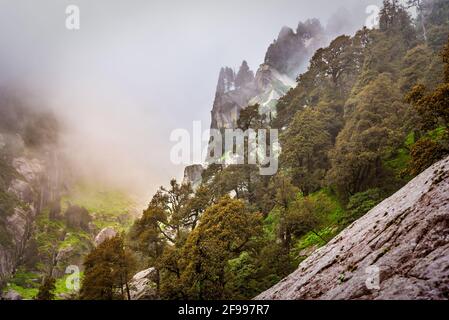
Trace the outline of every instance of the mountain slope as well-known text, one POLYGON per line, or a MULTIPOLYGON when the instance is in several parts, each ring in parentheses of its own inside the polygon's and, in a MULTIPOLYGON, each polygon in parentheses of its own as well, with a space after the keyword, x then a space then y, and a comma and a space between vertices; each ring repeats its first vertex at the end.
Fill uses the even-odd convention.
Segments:
POLYGON ((331 242, 317 251, 301 264, 295 272, 267 291, 259 295, 256 299, 417 299, 448 299, 449 292, 449 157, 432 166, 392 196, 380 204, 345 230, 331 242), (380 289, 369 290, 366 284, 372 277, 373 266, 379 268, 380 289))

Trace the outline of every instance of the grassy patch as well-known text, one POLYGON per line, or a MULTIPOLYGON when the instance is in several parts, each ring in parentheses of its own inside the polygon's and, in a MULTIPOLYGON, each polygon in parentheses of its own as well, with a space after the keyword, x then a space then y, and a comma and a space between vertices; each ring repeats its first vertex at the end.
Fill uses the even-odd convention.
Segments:
POLYGON ((135 203, 126 193, 116 190, 110 190, 97 186, 85 184, 78 184, 69 195, 64 197, 61 201, 63 213, 66 210, 69 204, 76 205, 86 208, 94 217, 93 223, 100 229, 110 226, 119 231, 127 231, 132 224, 134 216, 135 203))
MULTIPOLYGON (((72 275, 70 275, 68 274, 61 278, 56 279, 55 288, 56 288, 54 294, 55 292, 55 300, 61 300, 60 294, 61 295, 70 295, 75 293, 75 291, 67 287, 67 278, 72 275)), ((83 275, 83 274, 81 271, 80 276, 80 285, 81 283, 83 275)))
POLYGON ((31 272, 27 272, 23 270, 19 270, 12 279, 10 279, 4 290, 5 293, 9 290, 13 290, 20 294, 22 298, 28 300, 32 299, 36 296, 38 292, 39 282, 39 275, 31 272))

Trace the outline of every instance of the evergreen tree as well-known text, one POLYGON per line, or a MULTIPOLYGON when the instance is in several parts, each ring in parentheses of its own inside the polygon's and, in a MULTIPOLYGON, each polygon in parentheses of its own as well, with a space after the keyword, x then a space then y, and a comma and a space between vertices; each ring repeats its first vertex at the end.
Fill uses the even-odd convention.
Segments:
POLYGON ((55 296, 54 291, 56 290, 55 283, 56 283, 55 279, 49 276, 45 277, 43 282, 39 289, 37 296, 34 298, 37 300, 54 300, 55 296))
POLYGON ((188 297, 192 299, 223 299, 228 297, 226 290, 228 278, 226 272, 228 261, 237 257, 251 245, 251 239, 260 233, 260 215, 248 212, 243 202, 239 200, 234 200, 228 197, 224 197, 216 204, 207 209, 201 218, 199 226, 189 235, 183 251, 183 271, 181 277, 182 286, 188 297))
POLYGON ((116 237, 106 240, 96 247, 86 258, 84 262, 85 271, 80 292, 80 299, 85 300, 97 300, 130 299, 129 283, 135 270, 135 260, 131 252, 125 247, 123 237, 118 234, 116 237))

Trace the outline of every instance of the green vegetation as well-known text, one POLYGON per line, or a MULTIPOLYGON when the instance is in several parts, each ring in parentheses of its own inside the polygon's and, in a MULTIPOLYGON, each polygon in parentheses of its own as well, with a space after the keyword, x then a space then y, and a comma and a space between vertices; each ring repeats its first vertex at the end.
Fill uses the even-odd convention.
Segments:
POLYGON ((125 248, 123 239, 120 235, 103 242, 88 255, 84 263, 85 271, 80 292, 80 299, 89 300, 100 300, 125 299, 125 296, 129 301, 130 297, 129 282, 135 270, 135 263, 132 254, 125 248))
POLYGON ((24 271, 26 270, 20 269, 15 274, 13 278, 9 280, 9 281, 4 289, 4 293, 9 290, 13 290, 20 294, 23 299, 29 300, 34 299, 38 292, 39 284, 39 275, 35 273, 29 272, 24 271))
POLYGON ((38 293, 35 298, 37 300, 54 300, 55 296, 54 290, 56 289, 55 284, 55 279, 51 277, 45 277, 39 289, 38 293))
POLYGON ((101 186, 86 184, 78 184, 69 194, 61 199, 61 205, 63 213, 68 208, 69 204, 78 206, 87 209, 90 214, 93 215, 93 222, 98 229, 102 229, 109 226, 113 227, 119 231, 125 231, 129 229, 135 216, 135 203, 126 193, 116 190, 111 190, 103 188, 101 186))

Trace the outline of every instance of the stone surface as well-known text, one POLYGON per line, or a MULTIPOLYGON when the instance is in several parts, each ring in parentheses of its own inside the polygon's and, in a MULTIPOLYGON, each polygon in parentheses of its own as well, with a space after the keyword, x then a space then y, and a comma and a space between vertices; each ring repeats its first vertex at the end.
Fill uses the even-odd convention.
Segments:
POLYGON ((392 196, 384 201, 333 239, 330 243, 314 252, 310 257, 301 263, 295 272, 267 291, 259 295, 256 299, 397 299, 449 299, 449 157, 428 169, 392 196))
POLYGON ((187 184, 190 183, 193 189, 196 190, 197 186, 198 188, 201 183, 202 179, 202 174, 204 170, 203 166, 201 165, 192 165, 185 168, 184 173, 183 184, 187 184))
POLYGON ((156 288, 156 268, 150 268, 145 270, 141 271, 135 275, 133 277, 130 283, 130 295, 132 300, 153 300, 157 299, 156 288))
POLYGON ((4 300, 22 300, 22 296, 17 292, 11 289, 6 292, 2 294, 1 299, 4 300))
MULTIPOLYGON (((213 107, 211 113, 211 129, 221 130, 226 129, 235 129, 241 110, 251 105, 260 104, 259 113, 269 119, 276 117, 276 107, 278 100, 292 88, 296 86, 296 77, 306 69, 308 61, 316 50, 327 42, 323 29, 318 20, 309 20, 298 25, 296 31, 286 27, 282 28, 277 38, 268 48, 264 61, 255 74, 249 68, 245 60, 236 74, 232 68, 226 67, 222 68, 220 72, 213 107)), ((221 141, 217 141, 217 145, 210 143, 206 163, 220 162, 221 154, 217 155, 213 154, 214 147, 221 148, 221 141)))
POLYGON ((95 246, 97 246, 99 245, 106 240, 110 239, 116 236, 117 234, 116 230, 111 227, 105 227, 107 228, 103 228, 97 235, 94 240, 95 246))

